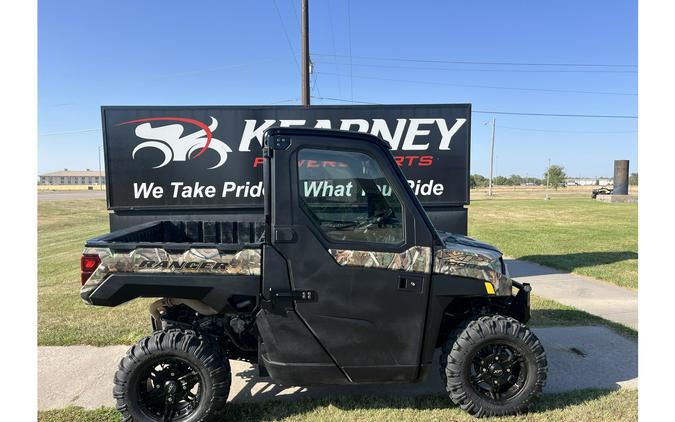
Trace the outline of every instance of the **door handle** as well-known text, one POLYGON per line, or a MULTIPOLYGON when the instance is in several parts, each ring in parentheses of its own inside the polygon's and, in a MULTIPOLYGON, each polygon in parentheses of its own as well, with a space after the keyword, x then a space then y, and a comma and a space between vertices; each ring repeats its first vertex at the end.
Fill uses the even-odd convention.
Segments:
POLYGON ((419 276, 411 276, 405 275, 407 276, 399 276, 399 282, 398 286, 399 290, 407 291, 412 292, 421 292, 423 284, 423 277, 419 276))
POLYGON ((280 290, 270 289, 270 293, 271 301, 274 303, 281 300, 291 300, 297 302, 318 302, 318 297, 317 292, 312 290, 280 290))
POLYGON ((274 241, 277 243, 292 243, 296 242, 297 238, 296 232, 293 228, 289 227, 275 227, 274 232, 274 241))

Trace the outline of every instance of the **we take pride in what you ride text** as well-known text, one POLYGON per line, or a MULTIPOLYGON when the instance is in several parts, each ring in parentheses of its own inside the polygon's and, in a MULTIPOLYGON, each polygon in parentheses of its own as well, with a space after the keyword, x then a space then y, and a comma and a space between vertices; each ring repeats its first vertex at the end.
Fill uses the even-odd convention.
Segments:
MULTIPOLYGON (((186 199, 213 198, 219 197, 224 198, 232 197, 241 198, 259 198, 264 194, 263 182, 238 184, 231 181, 227 181, 217 187, 216 185, 206 185, 196 182, 189 184, 177 181, 165 187, 154 182, 134 183, 134 199, 161 199, 168 197, 175 199, 180 198, 186 199)), ((353 182, 337 183, 332 180, 303 181, 303 193, 305 197, 354 197, 358 194, 365 195, 365 191, 356 187, 353 182)), ((445 189, 444 184, 435 182, 433 179, 423 183, 421 180, 407 180, 416 196, 441 196, 445 189)), ((376 184, 383 196, 391 196, 392 190, 388 183, 384 182, 376 184)))

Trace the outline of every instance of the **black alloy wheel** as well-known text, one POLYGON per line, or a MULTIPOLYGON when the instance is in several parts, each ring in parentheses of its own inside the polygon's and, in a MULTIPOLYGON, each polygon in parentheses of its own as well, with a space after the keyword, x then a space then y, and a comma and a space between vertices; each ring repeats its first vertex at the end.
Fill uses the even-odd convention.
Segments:
POLYGON ((170 328, 162 331, 156 331, 130 348, 126 355, 121 361, 117 372, 114 377, 113 394, 117 402, 116 408, 122 415, 122 422, 152 421, 157 422, 209 422, 222 419, 231 383, 231 369, 227 358, 220 347, 208 337, 194 331, 170 328))
POLYGON ((195 412, 199 405, 202 395, 203 378, 190 363, 177 357, 162 357, 148 363, 148 367, 140 377, 138 384, 138 398, 140 406, 148 418, 164 421, 178 421, 185 420, 195 412))
POLYGON ((471 371, 470 378, 475 390, 486 398, 497 401, 507 401, 517 395, 525 385, 527 380, 527 367, 524 363, 524 358, 514 347, 503 343, 488 343, 476 352, 471 362, 471 371))
POLYGON ((538 338, 526 325, 512 318, 500 315, 487 315, 468 320, 459 325, 447 338, 440 357, 440 365, 441 377, 451 400, 461 408, 471 414, 480 417, 489 417, 519 414, 526 411, 533 400, 540 395, 546 382, 548 365, 545 352, 538 338))

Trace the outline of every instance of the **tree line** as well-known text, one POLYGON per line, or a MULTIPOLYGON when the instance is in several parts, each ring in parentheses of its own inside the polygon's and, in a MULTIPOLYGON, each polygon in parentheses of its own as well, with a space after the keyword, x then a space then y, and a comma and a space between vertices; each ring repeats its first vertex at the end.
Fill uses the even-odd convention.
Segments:
MULTIPOLYGON (((523 177, 515 174, 508 177, 502 176, 497 176, 493 178, 493 185, 508 186, 517 186, 527 184, 540 185, 545 184, 545 180, 533 177, 523 177)), ((484 187, 488 187, 489 183, 489 179, 479 174, 470 175, 470 184, 471 188, 484 187)))
MULTIPOLYGON (((564 167, 559 165, 551 165, 541 178, 517 175, 519 174, 514 174, 508 177, 502 176, 497 176, 493 178, 493 186, 517 186, 526 185, 545 186, 547 182, 547 175, 548 177, 550 186, 555 189, 565 186, 565 182, 568 176, 565 172, 564 167)), ((470 188, 480 188, 489 186, 489 179, 479 174, 474 174, 470 176, 470 188)), ((638 185, 638 173, 631 173, 629 179, 629 185, 638 185)))

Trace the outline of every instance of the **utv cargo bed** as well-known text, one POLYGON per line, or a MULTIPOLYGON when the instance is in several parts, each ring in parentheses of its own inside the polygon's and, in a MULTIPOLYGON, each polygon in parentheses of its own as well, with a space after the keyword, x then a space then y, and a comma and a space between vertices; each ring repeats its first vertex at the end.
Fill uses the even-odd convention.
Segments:
POLYGON ((236 300, 245 297, 247 301, 255 300, 260 289, 261 255, 260 243, 253 241, 261 237, 262 231, 257 223, 185 221, 156 221, 113 232, 87 241, 81 263, 82 284, 81 297, 87 303, 105 306, 115 306, 136 297, 172 297, 186 299, 198 299, 211 306, 221 305, 215 309, 222 312, 223 297, 230 297, 234 291, 238 294, 236 300))
POLYGON ((117 249, 134 249, 140 247, 162 247, 166 249, 182 249, 194 247, 216 247, 221 248, 227 246, 256 246, 260 244, 261 237, 264 232, 264 227, 261 223, 249 222, 179 221, 166 220, 145 223, 119 230, 86 241, 86 247, 113 247, 117 249))

